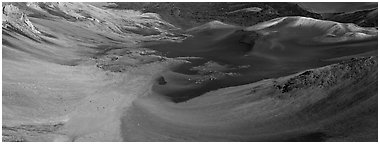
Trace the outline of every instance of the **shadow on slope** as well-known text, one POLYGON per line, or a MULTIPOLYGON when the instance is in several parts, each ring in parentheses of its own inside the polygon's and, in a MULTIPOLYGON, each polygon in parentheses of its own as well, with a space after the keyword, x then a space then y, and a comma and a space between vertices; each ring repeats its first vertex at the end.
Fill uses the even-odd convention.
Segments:
POLYGON ((292 75, 275 79, 269 79, 246 85, 221 89, 207 93, 201 96, 182 103, 170 103, 153 91, 150 96, 140 98, 134 101, 132 108, 128 110, 122 119, 122 133, 125 141, 377 141, 377 57, 369 57, 348 60, 341 63, 305 71, 292 75))
POLYGON ((377 55, 377 30, 358 27, 350 24, 343 24, 330 21, 325 21, 301 17, 283 17, 242 29, 238 27, 229 27, 225 28, 218 26, 210 28, 213 23, 206 24, 207 28, 201 26, 192 30, 193 37, 187 39, 180 43, 171 43, 147 44, 148 47, 164 53, 169 57, 200 57, 197 59, 189 59, 190 63, 177 67, 166 73, 162 73, 162 79, 166 80, 166 84, 155 84, 153 90, 163 95, 167 96, 175 102, 182 102, 197 96, 206 92, 229 86, 233 86, 255 82, 264 79, 283 76, 307 69, 320 67, 353 57, 358 56, 362 56, 377 55), (200 73, 192 68, 206 65, 206 63, 213 63, 227 67, 222 70, 212 70, 211 67, 208 74, 200 73))

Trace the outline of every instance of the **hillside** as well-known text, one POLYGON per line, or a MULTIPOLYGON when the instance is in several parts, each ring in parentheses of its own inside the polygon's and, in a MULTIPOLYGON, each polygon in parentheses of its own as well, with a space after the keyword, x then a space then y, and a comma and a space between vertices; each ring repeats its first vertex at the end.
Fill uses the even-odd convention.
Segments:
MULTIPOLYGON (((136 141, 197 141, 279 141, 283 142, 308 141, 318 142, 323 141, 377 141, 378 125, 377 104, 378 62, 378 31, 376 27, 362 27, 355 24, 363 19, 344 18, 347 23, 323 19, 319 14, 311 13, 292 3, 88 3, 66 2, 4 2, 2 20, 2 142, 92 141, 101 142, 136 141)), ((377 14, 377 8, 372 14, 377 14)))
POLYGON ((378 19, 377 21, 378 13, 378 9, 376 8, 374 9, 373 9, 357 11, 349 13, 337 13, 329 14, 329 17, 326 17, 326 19, 338 22, 345 23, 354 23, 360 26, 365 27, 378 27, 378 19))
POLYGON ((243 26, 250 26, 260 22, 266 21, 277 17, 286 16, 303 16, 315 18, 320 18, 319 14, 312 13, 304 10, 295 4, 287 3, 258 3, 252 2, 248 3, 236 2, 215 3, 207 2, 191 2, 193 3, 185 2, 166 2, 160 3, 151 2, 149 3, 115 3, 115 5, 110 5, 109 7, 120 9, 128 9, 139 10, 143 12, 153 12, 159 14, 165 20, 177 26, 185 29, 201 25, 201 24, 216 20, 225 23, 243 26), (243 10, 249 8, 255 8, 253 7, 261 9, 260 11, 249 11, 243 10))
POLYGON ((294 2, 298 5, 304 9, 311 12, 320 14, 321 15, 323 19, 328 20, 334 21, 342 23, 353 23, 363 27, 378 27, 377 20, 378 11, 377 13, 378 6, 378 3, 374 2, 326 2, 316 3, 298 2, 294 2))
POLYGON ((304 71, 289 76, 273 79, 269 79, 250 84, 226 88, 213 91, 183 103, 173 104, 157 98, 153 95, 136 100, 132 109, 128 110, 123 118, 122 127, 123 139, 129 141, 269 141, 273 142, 282 141, 377 141, 377 80, 377 57, 367 57, 348 60, 341 63, 304 71))

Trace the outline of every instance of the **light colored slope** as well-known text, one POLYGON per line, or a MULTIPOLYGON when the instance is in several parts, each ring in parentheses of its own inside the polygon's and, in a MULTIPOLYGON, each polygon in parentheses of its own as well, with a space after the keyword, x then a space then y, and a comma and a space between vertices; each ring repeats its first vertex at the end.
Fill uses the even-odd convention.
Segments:
MULTIPOLYGON (((92 65, 74 66, 65 66, 32 60, 29 62, 19 62, 3 60, 3 126, 31 125, 48 124, 64 123, 62 130, 54 133, 58 135, 62 135, 66 138, 57 140, 71 141, 80 139, 88 141, 119 141, 119 118, 124 109, 137 97, 141 95, 150 88, 152 77, 149 73, 143 74, 124 73, 122 74, 106 72, 92 65), (97 137, 89 137, 92 135, 97 137)), ((145 68, 156 71, 163 67, 157 64, 157 66, 145 68)), ((29 136, 25 136, 28 140, 35 141, 39 141, 44 140, 29 136)), ((56 139, 45 139, 51 141, 56 139)), ((146 70, 137 70, 140 71, 148 71, 146 70)))
POLYGON ((243 30, 250 32, 257 36, 253 37, 252 50, 248 55, 261 57, 273 60, 285 60, 285 59, 297 61, 296 56, 300 57, 297 59, 311 59, 316 58, 323 59, 323 57, 338 57, 370 51, 369 47, 374 49, 371 50, 376 50, 378 33, 377 35, 377 29, 373 28, 365 28, 352 24, 340 23, 331 21, 327 21, 303 17, 281 17, 246 28, 243 30), (343 49, 348 49, 345 51, 341 50, 343 49))
POLYGON ((212 21, 197 27, 191 28, 185 31, 192 33, 200 32, 209 30, 222 29, 228 29, 239 28, 239 26, 230 25, 219 21, 214 20, 216 21, 212 21))
MULTIPOLYGON (((92 12, 91 16, 97 16, 101 19, 113 19, 112 23, 88 25, 87 21, 70 22, 60 17, 50 15, 37 5, 30 4, 26 5, 55 19, 48 19, 26 16, 24 12, 30 12, 10 4, 5 11, 12 14, 3 15, 11 25, 20 30, 18 32, 6 25, 3 25, 3 76, 3 94, 2 113, 3 139, 30 141, 121 141, 120 130, 120 118, 123 111, 130 106, 132 101, 149 90, 155 75, 172 64, 175 60, 170 60, 153 55, 144 49, 135 48, 139 41, 157 39, 153 37, 126 32, 119 33, 109 30, 107 26, 129 26, 134 27, 141 23, 166 23, 153 14, 144 14, 126 11, 116 11, 106 10, 79 3, 53 3, 53 7, 58 8, 73 16, 81 17, 74 11, 82 8, 86 12, 92 12), (110 69, 99 67, 109 65, 119 65, 127 70, 123 72, 111 72, 110 69), (127 17, 131 23, 127 24, 116 23, 127 17), (118 60, 110 60, 109 57, 118 58, 118 60), (102 31, 96 28, 106 28, 102 31), (120 50, 110 50, 114 48, 120 50), (24 21, 30 22, 25 24, 24 21)), ((156 38, 166 37, 162 35, 156 38)))
POLYGON ((254 31, 264 35, 278 35, 278 39, 284 40, 289 39, 298 39, 298 41, 305 41, 301 43, 307 44, 308 43, 312 44, 319 43, 335 43, 348 41, 361 40, 372 39, 377 38, 377 30, 374 28, 365 28, 357 26, 353 24, 347 24, 330 21, 325 21, 311 18, 301 17, 281 17, 283 18, 278 18, 265 22, 254 25, 245 29, 247 31, 254 31))

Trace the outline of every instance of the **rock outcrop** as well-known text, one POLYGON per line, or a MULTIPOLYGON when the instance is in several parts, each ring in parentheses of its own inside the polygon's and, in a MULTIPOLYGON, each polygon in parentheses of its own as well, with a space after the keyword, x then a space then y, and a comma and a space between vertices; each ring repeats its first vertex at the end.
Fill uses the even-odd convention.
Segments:
POLYGON ((40 39, 39 35, 41 34, 41 33, 31 22, 26 14, 19 10, 19 8, 11 4, 3 6, 2 23, 2 28, 6 30, 12 31, 36 41, 40 39))

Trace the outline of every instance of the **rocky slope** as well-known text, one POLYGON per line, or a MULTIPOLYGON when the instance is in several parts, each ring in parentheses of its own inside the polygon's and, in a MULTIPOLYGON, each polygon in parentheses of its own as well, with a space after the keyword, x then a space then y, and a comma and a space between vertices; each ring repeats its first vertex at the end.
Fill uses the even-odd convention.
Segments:
POLYGON ((247 3, 238 2, 212 3, 208 2, 182 3, 169 2, 164 3, 150 2, 148 3, 115 3, 115 5, 110 5, 109 7, 120 9, 129 9, 140 10, 144 12, 153 12, 161 15, 163 19, 177 26, 185 29, 195 27, 214 20, 220 21, 226 23, 243 26, 250 26, 260 22, 266 21, 277 17, 286 16, 303 16, 315 18, 320 18, 319 14, 312 13, 304 10, 295 4, 289 3, 257 3, 253 2, 247 3))
POLYGON ((94 31, 100 34, 105 35, 109 34, 116 35, 120 37, 124 37, 127 35, 132 35, 134 34, 146 36, 152 36, 169 37, 175 35, 170 31, 178 29, 172 25, 160 19, 160 18, 157 14, 149 13, 142 13, 137 11, 129 10, 123 10, 125 11, 109 9, 104 9, 87 4, 81 3, 56 3, 52 2, 44 3, 33 2, 31 3, 11 3, 4 9, 3 13, 14 13, 19 10, 6 9, 9 7, 19 7, 22 9, 24 9, 17 13, 27 13, 29 17, 45 19, 52 20, 63 20, 68 21, 77 26, 94 31))
POLYGON ((39 38, 39 36, 37 35, 41 34, 41 32, 37 30, 29 19, 27 15, 21 12, 18 7, 16 7, 13 5, 6 5, 3 7, 2 24, 2 28, 9 31, 12 31, 25 36, 29 38, 37 41, 39 38))

